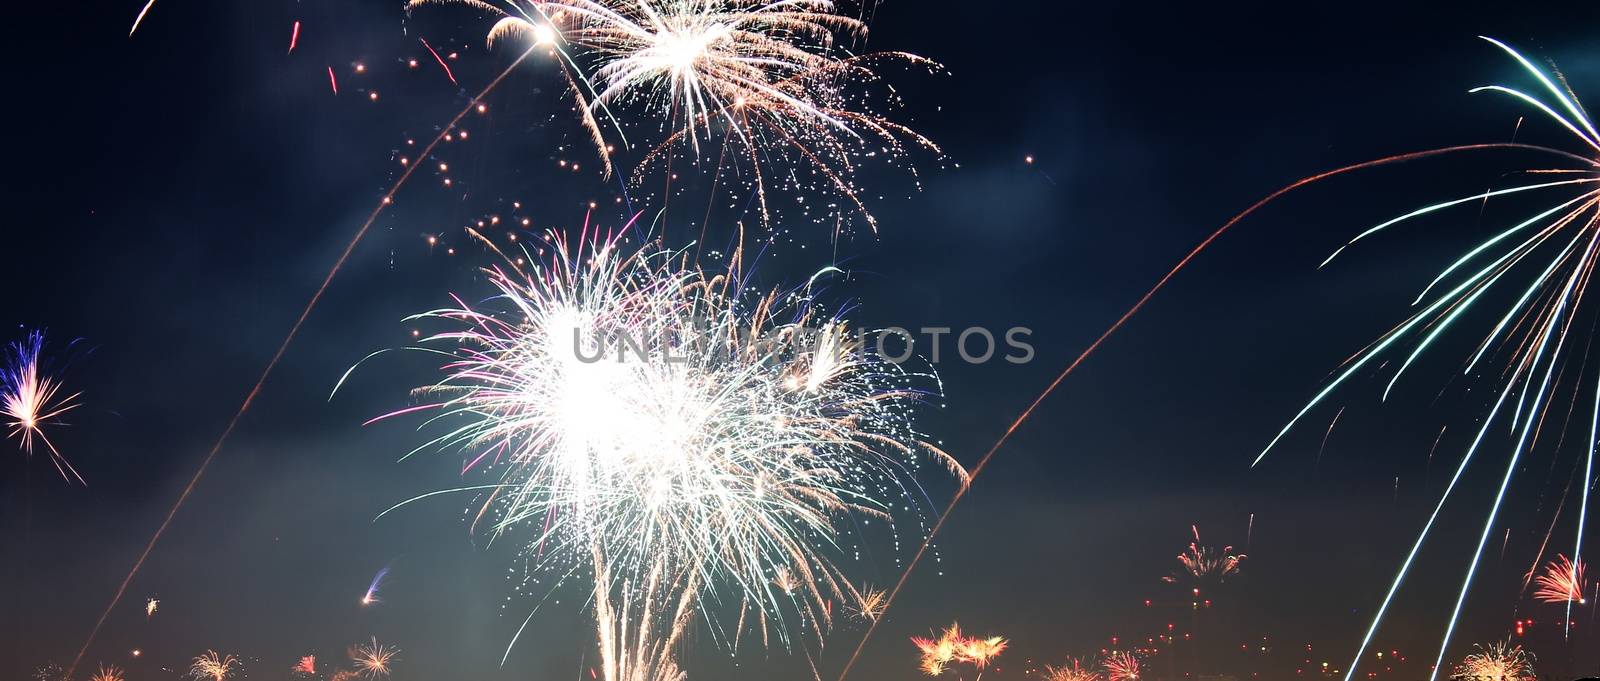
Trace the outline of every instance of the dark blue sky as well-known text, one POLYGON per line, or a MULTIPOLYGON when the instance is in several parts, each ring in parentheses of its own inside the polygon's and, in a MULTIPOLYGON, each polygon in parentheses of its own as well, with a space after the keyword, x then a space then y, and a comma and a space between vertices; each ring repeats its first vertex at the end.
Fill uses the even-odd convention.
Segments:
MULTIPOLYGON (((427 139, 509 60, 478 47, 488 22, 468 11, 435 10, 407 19, 398 2, 160 2, 132 40, 125 31, 140 3, 21 7, 9 33, 6 267, 0 269, 7 334, 44 326, 58 342, 82 337, 65 374, 86 403, 56 439, 90 484, 65 486, 41 457, 8 456, 0 478, 0 678, 72 657, 129 566, 334 259, 393 177, 406 138, 427 139), (453 88, 415 38, 461 53, 453 88), (304 22, 298 49, 284 55, 292 21, 304 22), (339 70, 341 95, 329 93, 326 67, 339 70)), ((1468 88, 1520 78, 1515 64, 1474 36, 1489 33, 1559 65, 1579 93, 1600 92, 1599 17, 1581 2, 1513 3, 989 3, 889 0, 878 10, 871 47, 914 51, 946 64, 950 76, 896 75, 915 127, 945 146, 951 163, 921 160, 923 192, 891 173, 872 208, 881 228, 839 241, 852 275, 833 290, 866 325, 1032 327, 1035 362, 942 367, 947 404, 924 411, 923 430, 970 464, 1060 369, 1201 237, 1261 196, 1304 175, 1385 154, 1509 138, 1525 109, 1468 88)), ((972 630, 1010 635, 1016 645, 993 678, 1021 678, 1024 658, 1052 662, 1192 619, 1163 576, 1196 522, 1207 539, 1242 547, 1255 514, 1245 576, 1228 586, 1207 665, 1249 666, 1219 652, 1267 634, 1286 661, 1307 642, 1341 666, 1444 480, 1440 462, 1426 459, 1441 426, 1450 426, 1438 456, 1453 463, 1482 401, 1450 379, 1452 356, 1380 407, 1377 382, 1357 382, 1258 468, 1248 463, 1337 363, 1401 317, 1412 294, 1481 226, 1473 216, 1423 223, 1319 272, 1321 258, 1359 229, 1430 201, 1478 192, 1526 159, 1490 154, 1379 170, 1304 190, 1261 212, 1205 254, 1048 401, 982 477, 868 649, 854 679, 912 678, 910 636, 959 620, 972 630), (1341 405, 1350 405, 1319 456, 1320 437, 1341 405)), ((403 316, 484 293, 482 249, 429 250, 424 233, 461 245, 459 226, 521 200, 540 228, 577 226, 589 201, 611 201, 616 185, 555 164, 586 153, 557 79, 530 67, 492 96, 489 116, 467 120, 472 139, 442 151, 458 185, 448 192, 423 171, 362 243, 86 657, 125 665, 134 680, 161 678, 207 647, 241 654, 251 679, 281 679, 299 654, 339 659, 345 646, 374 635, 403 649, 395 679, 576 679, 589 634, 577 593, 558 593, 501 669, 500 654, 532 604, 509 551, 468 535, 460 501, 441 501, 373 522, 392 503, 457 481, 458 460, 445 453, 396 462, 420 440, 409 423, 359 424, 406 403, 408 388, 431 380, 425 360, 378 362, 329 400, 335 380, 368 352, 408 342, 403 316), (357 607, 369 578, 391 567, 380 607, 357 607), (146 623, 141 603, 154 594, 162 610, 146 623)), ((1520 579, 1549 527, 1575 455, 1571 448, 1531 458, 1510 502, 1504 555, 1489 554, 1455 648, 1504 636, 1519 612, 1549 626, 1555 612, 1519 598, 1520 579)), ((1474 471, 1380 642, 1429 660, 1496 471, 1474 471)), ((697 678, 809 678, 804 659, 781 652, 741 655, 737 671, 705 636, 684 657, 697 678)), ((768 254, 762 276, 774 285, 829 264, 835 247, 826 228, 801 222, 768 254)), ((824 679, 834 676, 862 630, 840 628, 817 657, 824 679)), ((1578 645, 1545 636, 1534 646, 1550 669, 1571 669, 1578 645)), ((851 571, 881 585, 897 574, 895 553, 885 547, 851 571)), ((1572 146, 1550 123, 1529 120, 1521 138, 1572 146)), ((699 204, 674 216, 698 230, 699 204)))

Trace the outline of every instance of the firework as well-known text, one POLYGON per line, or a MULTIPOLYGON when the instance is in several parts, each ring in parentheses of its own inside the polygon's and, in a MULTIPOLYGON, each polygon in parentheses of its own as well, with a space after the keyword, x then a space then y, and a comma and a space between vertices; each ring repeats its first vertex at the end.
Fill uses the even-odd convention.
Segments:
POLYGON ((31 331, 22 341, 11 344, 4 366, 0 366, 0 413, 7 419, 10 435, 18 440, 25 453, 32 455, 36 438, 45 445, 56 468, 63 478, 83 484, 83 479, 42 431, 46 425, 57 423, 60 416, 80 405, 75 401, 82 393, 62 394, 60 379, 47 374, 40 365, 45 335, 39 331, 31 331))
POLYGON ((1045 668, 1043 677, 1044 681, 1101 681, 1101 676, 1099 672, 1089 667, 1084 667, 1079 659, 1070 658, 1066 664, 1058 666, 1052 665, 1045 668))
POLYGON ((144 608, 148 619, 152 618, 159 608, 161 601, 153 597, 148 598, 144 608))
POLYGON ((292 674, 307 676, 314 676, 317 672, 316 664, 317 660, 315 654, 310 654, 302 656, 290 670, 292 674))
POLYGON ((1584 596, 1587 586, 1584 567, 1582 563, 1568 560, 1564 555, 1558 554, 1556 559, 1549 562, 1544 573, 1535 578, 1535 583, 1538 587, 1533 596, 1536 600, 1546 603, 1575 603, 1582 605, 1586 603, 1584 596))
POLYGON ((136 17, 130 29, 129 34, 130 38, 135 33, 146 16, 157 0, 147 0, 136 17))
MULTIPOLYGON (((1188 549, 1177 557, 1181 567, 1181 573, 1196 583, 1222 582, 1227 577, 1238 573, 1242 562, 1247 557, 1243 554, 1233 554, 1233 546, 1226 546, 1219 550, 1214 547, 1202 545, 1197 527, 1192 527, 1194 539, 1189 545, 1188 549)), ((1176 582, 1178 578, 1170 575, 1163 581, 1176 582)))
POLYGON ((939 71, 939 64, 904 51, 841 56, 837 43, 866 37, 865 23, 838 13, 832 0, 709 0, 697 3, 674 0, 544 0, 500 6, 480 0, 410 0, 408 7, 435 4, 465 4, 500 17, 487 36, 490 45, 517 36, 560 56, 563 72, 608 175, 612 168, 610 147, 598 121, 608 119, 620 134, 623 128, 611 109, 640 106, 661 120, 674 122, 666 137, 646 155, 633 179, 638 183, 645 169, 670 159, 683 147, 696 162, 703 156, 702 142, 717 136, 724 142, 717 162, 719 178, 724 163, 747 163, 752 178, 750 188, 764 221, 772 218, 766 198, 772 176, 801 193, 816 190, 837 195, 876 228, 850 176, 866 158, 904 159, 914 147, 939 155, 939 145, 875 110, 874 86, 881 85, 880 69, 893 65, 939 71), (761 167, 777 163, 813 169, 820 182, 812 186, 791 173, 764 173, 761 167), (578 63, 579 57, 594 64, 588 70, 578 63))
POLYGON ((1106 656, 1102 662, 1102 667, 1107 681, 1138 681, 1141 677, 1141 667, 1139 659, 1134 653, 1125 651, 1114 651, 1106 656))
POLYGON ((89 681, 126 681, 123 672, 119 667, 102 665, 98 669, 89 679, 89 681))
POLYGON ((378 592, 389 572, 389 567, 384 567, 377 572, 369 584, 369 588, 365 592, 359 603, 365 606, 380 602, 378 598, 378 592))
POLYGON ((876 621, 883 614, 886 604, 887 593, 881 589, 865 588, 860 591, 860 596, 853 604, 850 609, 852 615, 864 621, 876 621))
MULTIPOLYGON (((1580 398, 1580 377, 1564 380, 1561 367, 1577 367, 1588 341, 1581 336, 1584 295, 1600 255, 1600 165, 1592 156, 1600 147, 1600 135, 1577 102, 1575 94, 1504 43, 1485 38, 1515 59, 1546 92, 1532 94, 1500 85, 1477 88, 1472 92, 1496 92, 1526 103, 1579 138, 1582 155, 1540 147, 1519 147, 1549 154, 1567 165, 1529 169, 1521 182, 1426 206, 1366 229, 1330 255, 1324 266, 1349 249, 1401 223, 1459 206, 1477 206, 1494 197, 1560 195, 1510 227, 1499 229, 1443 268, 1414 300, 1415 312, 1349 360, 1319 392, 1299 410, 1255 460, 1259 463, 1306 414, 1324 402, 1334 390, 1375 363, 1394 368, 1382 394, 1387 399, 1402 376, 1489 294, 1511 286, 1505 297, 1515 301, 1488 317, 1494 320, 1465 361, 1464 374, 1494 373, 1500 381, 1490 394, 1494 402, 1394 579, 1345 677, 1349 681, 1444 505, 1492 427, 1512 432, 1506 467, 1450 615, 1431 678, 1436 678, 1502 503, 1523 455, 1539 440, 1534 435, 1549 406, 1564 395, 1574 402, 1593 400, 1590 443, 1583 480, 1592 480, 1595 432, 1600 432, 1600 383, 1591 398, 1580 398), (1483 367, 1499 359, 1503 368, 1483 367)), ((1590 489, 1584 484, 1575 546, 1581 546, 1590 489)))
POLYGON ((979 677, 989 663, 1007 648, 1009 642, 1003 637, 995 636, 979 638, 964 636, 958 623, 954 623, 935 638, 912 637, 911 640, 921 654, 919 666, 922 671, 931 676, 941 676, 951 664, 969 664, 979 671, 979 677))
POLYGON ((490 269, 485 274, 498 291, 498 310, 482 311, 462 306, 422 315, 456 328, 425 340, 455 346, 443 381, 418 393, 441 399, 407 411, 436 410, 452 429, 423 448, 452 447, 468 452, 466 470, 500 471, 477 515, 491 518, 496 536, 524 527, 529 563, 564 575, 591 569, 606 679, 620 679, 625 660, 644 655, 665 665, 660 645, 677 640, 696 602, 740 604, 741 631, 748 609, 766 641, 769 625, 787 645, 791 619, 818 636, 831 624, 829 602, 862 597, 831 558, 852 515, 891 524, 899 509, 917 507, 908 476, 927 458, 964 477, 955 460, 922 441, 909 422, 911 409, 923 396, 906 370, 861 350, 843 320, 822 317, 808 290, 753 295, 736 287, 745 278, 734 258, 726 274, 688 267, 686 257, 650 244, 633 251, 596 235, 573 248, 557 234, 549 236, 550 256, 527 272, 490 269))
POLYGON ((387 677, 390 672, 390 664, 396 660, 397 648, 382 645, 374 637, 369 643, 353 646, 349 652, 349 656, 360 673, 369 678, 387 677))
POLYGON ((1519 646, 1513 646, 1505 641, 1484 646, 1477 646, 1477 651, 1465 657, 1452 673, 1451 678, 1466 681, 1536 681, 1537 677, 1533 667, 1532 655, 1527 653, 1519 646))
POLYGON ((35 669, 31 678, 35 681, 70 681, 70 677, 65 670, 58 665, 52 663, 41 666, 35 669))
POLYGON ((232 675, 239 665, 239 661, 234 655, 224 655, 208 650, 205 654, 195 657, 192 661, 188 676, 196 681, 224 681, 232 675))

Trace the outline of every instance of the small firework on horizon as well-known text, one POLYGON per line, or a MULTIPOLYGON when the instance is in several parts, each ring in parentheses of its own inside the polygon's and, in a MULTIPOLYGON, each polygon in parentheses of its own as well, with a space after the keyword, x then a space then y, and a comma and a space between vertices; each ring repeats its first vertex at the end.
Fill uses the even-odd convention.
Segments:
POLYGON ((208 650, 203 654, 194 658, 187 675, 196 681, 226 681, 239 666, 239 659, 232 655, 224 655, 212 650, 208 650))
POLYGON ((125 681, 125 677, 121 669, 113 665, 109 666, 103 665, 89 678, 89 681, 125 681))
POLYGON ((1507 641, 1494 643, 1487 646, 1476 646, 1476 652, 1467 655, 1451 674, 1450 678, 1462 681, 1537 681, 1537 675, 1534 669, 1532 656, 1524 651, 1520 645, 1513 646, 1507 641))
POLYGON ((1101 681, 1101 673, 1091 667, 1085 667, 1079 658, 1069 658, 1065 665, 1052 665, 1045 667, 1043 675, 1043 681, 1101 681))

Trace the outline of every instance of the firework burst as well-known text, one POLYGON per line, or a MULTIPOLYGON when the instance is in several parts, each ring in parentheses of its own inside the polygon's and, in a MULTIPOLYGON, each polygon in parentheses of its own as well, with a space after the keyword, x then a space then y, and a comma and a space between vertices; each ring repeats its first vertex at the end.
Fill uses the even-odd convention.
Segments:
POLYGON ((1570 561, 1563 555, 1558 554, 1556 559, 1549 562, 1544 573, 1535 578, 1534 582, 1538 587, 1532 596, 1537 600, 1546 603, 1575 603, 1582 605, 1586 603, 1584 595, 1587 587, 1584 565, 1579 562, 1570 561))
MULTIPOLYGON (((1243 554, 1234 554, 1232 546, 1225 546, 1219 550, 1214 547, 1202 545, 1197 527, 1192 527, 1194 539, 1185 552, 1177 556, 1181 570, 1180 574, 1197 584, 1204 583, 1220 583, 1230 576, 1238 574, 1242 563, 1247 557, 1243 554)), ((1168 582, 1176 582, 1179 578, 1175 575, 1162 578, 1168 582)))
POLYGON ((1084 667, 1078 658, 1070 658, 1067 663, 1059 666, 1053 665, 1045 667, 1043 677, 1044 681, 1101 681, 1102 678, 1100 672, 1090 667, 1084 667))
POLYGON ((713 138, 721 140, 716 176, 722 177, 724 164, 747 166, 751 177, 748 189, 758 203, 763 221, 772 219, 767 197, 773 177, 789 190, 832 194, 876 228, 852 176, 867 159, 902 161, 916 148, 936 155, 943 153, 935 142, 875 110, 900 104, 878 73, 891 65, 941 72, 939 64, 904 51, 842 56, 836 44, 866 37, 864 22, 838 13, 832 0, 544 0, 496 4, 480 0, 410 0, 408 7, 439 4, 467 5, 500 17, 487 36, 490 46, 514 37, 557 55, 586 127, 608 174, 612 168, 612 147, 599 123, 609 121, 627 145, 624 126, 612 111, 638 107, 664 123, 666 138, 652 145, 632 179, 639 184, 646 170, 669 161, 683 149, 696 162, 709 155, 702 145, 713 138), (763 167, 775 164, 811 170, 805 173, 763 173, 763 167))
MULTIPOLYGON (((1499 381, 1489 395, 1493 402, 1438 502, 1396 575, 1345 677, 1352 678, 1366 649, 1446 502, 1489 433, 1510 431, 1506 465, 1448 621, 1431 678, 1436 678, 1504 499, 1522 457, 1538 443, 1538 429, 1551 405, 1561 399, 1592 404, 1589 444, 1581 479, 1592 480, 1596 432, 1600 432, 1600 382, 1582 389, 1583 376, 1562 377, 1563 367, 1579 367, 1589 341, 1582 332, 1592 325, 1581 318, 1595 316, 1585 299, 1600 253, 1600 135, 1560 76, 1553 78, 1504 43, 1485 38, 1516 60, 1540 87, 1530 93, 1497 84, 1472 90, 1508 95, 1574 135, 1580 153, 1523 145, 1506 145, 1547 154, 1562 164, 1530 169, 1512 186, 1484 191, 1420 208, 1365 230, 1329 256, 1324 267, 1350 247, 1364 243, 1399 224, 1460 206, 1479 206, 1496 197, 1552 195, 1556 197, 1487 237, 1442 269, 1413 301, 1415 312, 1347 361, 1330 381, 1287 423, 1256 459, 1257 464, 1303 418, 1350 378, 1371 367, 1393 367, 1382 394, 1386 400, 1402 377, 1448 332, 1497 295, 1510 303, 1489 315, 1490 324, 1464 363, 1465 375, 1491 374, 1499 381)), ((1589 485, 1584 484, 1573 561, 1578 562, 1589 498, 1589 485)))
POLYGON ((374 637, 369 643, 353 646, 349 651, 349 656, 359 672, 367 678, 372 679, 389 676, 391 669, 391 665, 397 658, 398 648, 382 645, 374 637))
POLYGON ((1133 652, 1123 651, 1114 651, 1106 656, 1102 662, 1102 667, 1107 681, 1138 681, 1141 677, 1141 665, 1137 656, 1133 652))
POLYGON ((751 611, 765 641, 770 624, 787 646, 791 619, 818 636, 831 624, 829 603, 862 598, 832 557, 852 516, 892 523, 900 509, 919 507, 913 473, 926 458, 965 479, 955 460, 922 441, 910 424, 910 410, 925 394, 911 385, 917 377, 861 349, 842 320, 821 317, 809 290, 751 295, 739 288, 738 256, 726 274, 689 268, 683 255, 649 247, 625 251, 616 239, 589 238, 573 246, 552 234, 548 258, 527 271, 487 270, 498 293, 493 311, 458 306, 421 316, 455 328, 424 341, 454 346, 444 381, 417 393, 431 402, 411 410, 438 410, 434 422, 452 424, 448 432, 422 448, 458 448, 467 452, 466 470, 499 470, 478 512, 498 537, 519 528, 530 565, 566 576, 591 569, 606 679, 625 678, 626 660, 652 659, 651 668, 668 668, 662 646, 677 641, 690 613, 712 614, 717 603, 739 604, 741 632, 751 611))
POLYGON ((57 423, 62 415, 78 406, 77 399, 81 393, 64 394, 59 379, 46 373, 40 364, 45 335, 39 331, 31 331, 22 341, 11 344, 4 366, 0 368, 0 414, 7 418, 11 436, 17 439, 25 453, 33 454, 36 439, 43 443, 50 454, 52 462, 63 478, 83 484, 83 479, 45 434, 43 428, 47 425, 57 423))
POLYGON ((850 608, 850 614, 864 621, 876 621, 883 613, 887 604, 887 593, 881 589, 871 588, 860 589, 859 597, 850 608))
POLYGON ((1466 656, 1451 674, 1451 678, 1466 681, 1536 681, 1537 676, 1533 667, 1533 658, 1519 646, 1513 646, 1505 641, 1484 646, 1477 646, 1477 651, 1466 656))
POLYGON ((110 666, 102 665, 98 669, 89 679, 89 681, 125 681, 125 677, 123 671, 114 665, 110 666))
POLYGON ((239 661, 234 655, 223 655, 210 650, 194 658, 191 663, 188 676, 196 681, 226 681, 239 666, 239 661))
POLYGON ((935 638, 911 637, 920 654, 919 668, 926 674, 932 676, 942 675, 953 664, 969 664, 979 671, 979 677, 992 660, 1000 655, 1008 646, 1008 641, 1001 636, 981 637, 971 637, 964 635, 958 623, 954 623, 935 638))

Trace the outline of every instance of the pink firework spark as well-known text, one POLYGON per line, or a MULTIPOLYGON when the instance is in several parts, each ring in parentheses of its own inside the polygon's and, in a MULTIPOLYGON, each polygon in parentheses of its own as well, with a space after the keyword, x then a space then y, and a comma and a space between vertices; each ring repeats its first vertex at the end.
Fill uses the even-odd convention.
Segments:
POLYGON ((1556 558, 1548 563, 1544 573, 1535 578, 1536 590, 1532 595, 1536 600, 1546 603, 1576 603, 1580 605, 1587 603, 1584 596, 1587 586, 1585 567, 1581 561, 1574 562, 1559 553, 1556 558))

